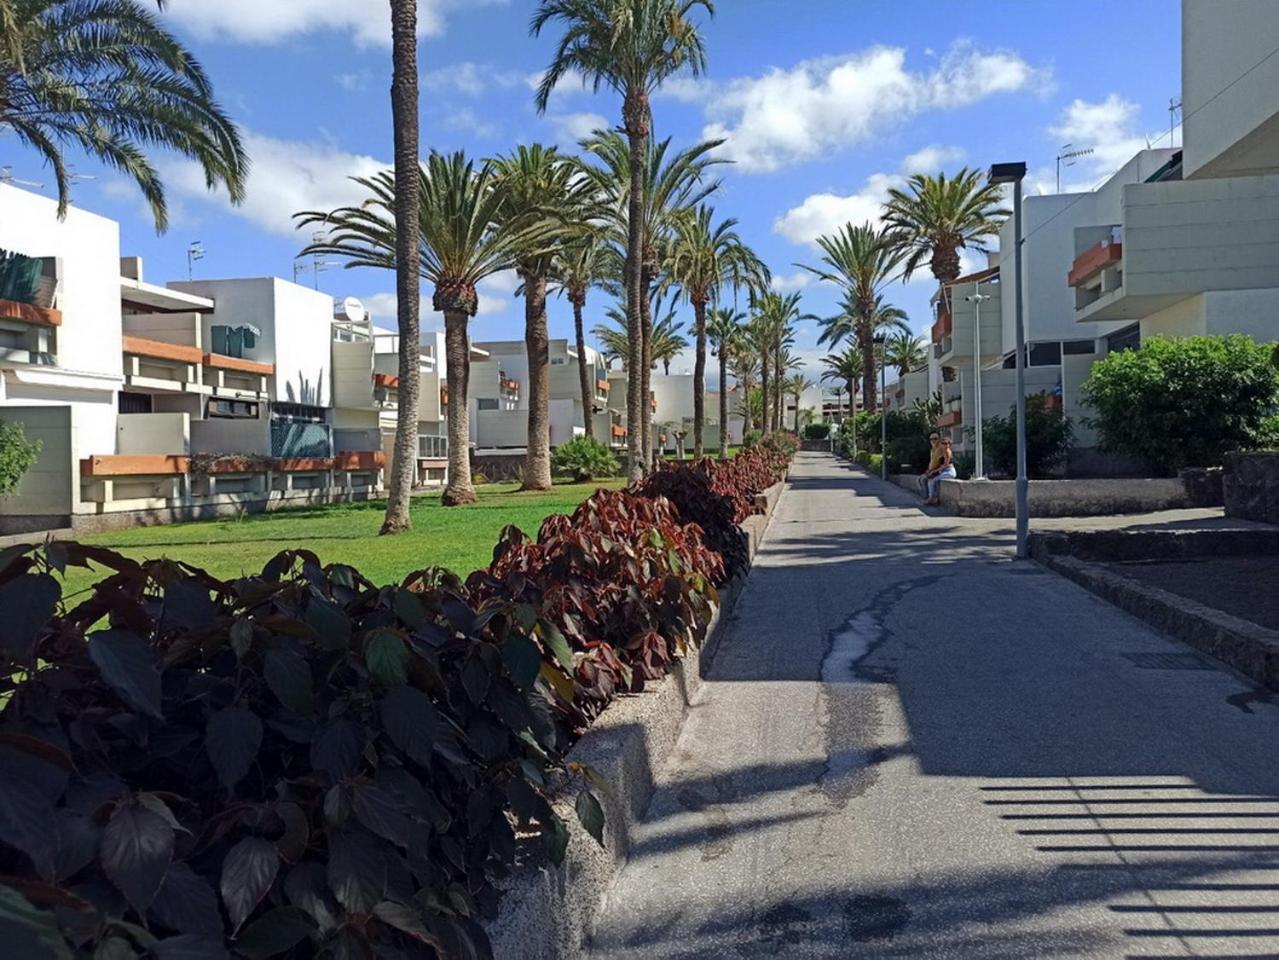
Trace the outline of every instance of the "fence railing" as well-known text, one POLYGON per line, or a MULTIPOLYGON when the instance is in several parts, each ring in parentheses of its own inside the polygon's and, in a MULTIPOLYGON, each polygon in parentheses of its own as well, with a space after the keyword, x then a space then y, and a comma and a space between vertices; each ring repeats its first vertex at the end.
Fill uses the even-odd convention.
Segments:
POLYGON ((273 421, 271 425, 271 455, 278 458, 311 457, 326 458, 334 455, 332 427, 326 424, 307 422, 273 421))

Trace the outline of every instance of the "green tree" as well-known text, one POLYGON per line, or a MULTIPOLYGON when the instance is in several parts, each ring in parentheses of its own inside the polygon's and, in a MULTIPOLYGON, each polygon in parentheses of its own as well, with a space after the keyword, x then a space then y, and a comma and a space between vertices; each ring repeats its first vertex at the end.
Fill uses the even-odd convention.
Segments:
POLYGON ((651 337, 651 352, 654 363, 662 363, 665 374, 669 376, 671 362, 690 345, 683 335, 683 328, 676 315, 674 304, 665 307, 659 298, 654 313, 659 317, 653 325, 651 337))
MULTIPOLYGON (((602 233, 597 230, 591 230, 561 247, 556 271, 560 288, 573 307, 575 339, 578 356, 579 383, 585 419, 585 433, 587 437, 594 437, 593 412, 595 391, 593 369, 589 369, 585 340, 583 315, 589 291, 606 284, 612 276, 613 258, 602 233)), ((583 224, 589 220, 590 210, 578 210, 577 218, 583 224)), ((625 330, 621 335, 625 343, 625 330)))
POLYGON ((6 130, 43 157, 53 171, 59 197, 59 216, 64 215, 70 200, 70 179, 63 153, 71 145, 133 180, 148 203, 158 232, 167 229, 168 211, 162 180, 146 154, 146 147, 172 151, 197 161, 209 186, 224 185, 233 203, 243 201, 248 162, 238 130, 214 98, 212 84, 196 56, 161 25, 155 15, 132 0, 2 0, 0 10, 0 133, 6 130))
POLYGON ((623 308, 614 306, 607 309, 604 315, 611 324, 603 323, 593 326, 591 333, 601 347, 607 361, 611 364, 614 359, 620 360, 624 369, 629 371, 628 361, 629 343, 626 328, 627 319, 623 308))
MULTIPOLYGON (((1050 407, 1048 395, 1041 393, 1026 397, 1026 422, 1027 474, 1032 478, 1042 478, 1067 457, 1073 440, 1073 428, 1069 420, 1062 415, 1059 408, 1050 407)), ((1007 417, 997 416, 983 420, 983 439, 985 454, 997 473, 1007 477, 1017 476, 1017 442, 1016 409, 1014 405, 1007 417)))
POLYGON ((863 360, 860 350, 854 345, 850 345, 841 354, 829 354, 820 361, 827 368, 821 375, 822 381, 842 384, 850 396, 850 417, 856 415, 856 396, 857 384, 863 373, 863 360))
MULTIPOLYGON (((494 160, 495 186, 501 198, 497 224, 526 236, 527 245, 517 251, 516 264, 525 306, 525 343, 528 365, 528 426, 522 490, 548 490, 552 487, 549 404, 549 334, 547 314, 547 289, 558 264, 557 247, 572 242, 573 236, 585 231, 586 226, 575 219, 583 211, 588 184, 579 176, 576 167, 560 155, 554 147, 520 145, 512 153, 494 160)), ((583 415, 589 420, 591 408, 588 404, 583 415)))
POLYGON ((904 187, 891 189, 884 211, 884 222, 898 250, 905 257, 904 276, 907 280, 926 259, 935 278, 941 284, 951 283, 961 275, 960 251, 964 249, 983 252, 987 249, 984 239, 998 234, 1002 222, 1010 213, 1002 207, 1001 187, 987 182, 982 171, 962 167, 954 176, 917 174, 911 176, 904 187))
POLYGON ((1272 359, 1273 344, 1258 344, 1245 335, 1188 337, 1180 339, 1150 338, 1136 350, 1112 353, 1095 364, 1081 394, 1093 411, 1102 448, 1136 457, 1162 473, 1172 473, 1182 468, 1220 465, 1227 451, 1255 448, 1275 442, 1266 421, 1279 410, 1279 374, 1272 359))
POLYGON ((41 440, 26 438, 23 426, 21 422, 0 420, 0 498, 12 494, 16 489, 22 478, 35 463, 42 448, 41 440))
POLYGON ((580 436, 571 439, 557 447, 554 456, 554 466, 556 473, 568 476, 579 482, 584 482, 614 476, 620 471, 619 464, 609 447, 592 437, 580 436))
POLYGON ((700 458, 703 453, 706 351, 707 343, 707 311, 726 285, 764 288, 771 278, 766 267, 735 231, 737 220, 729 219, 714 223, 714 209, 703 204, 677 220, 668 260, 667 280, 679 288, 684 299, 693 307, 695 355, 693 386, 694 415, 693 422, 694 458, 700 458))
POLYGON ((923 339, 904 332, 900 332, 889 337, 885 345, 883 358, 886 365, 897 370, 899 377, 903 377, 910 373, 928 366, 927 353, 925 343, 923 339))
POLYGON ((867 410, 874 410, 877 406, 876 361, 874 341, 877 323, 888 323, 890 317, 882 300, 883 287, 897 278, 897 271, 905 254, 898 248, 888 230, 865 223, 860 226, 846 224, 837 234, 820 236, 816 241, 823 254, 820 267, 799 265, 821 279, 839 286, 844 294, 845 312, 853 319, 853 327, 863 359, 863 397, 867 410))
POLYGON ((719 419, 720 430, 719 459, 728 459, 729 426, 728 399, 729 390, 727 380, 730 357, 739 344, 742 336, 745 314, 725 308, 718 308, 711 311, 706 328, 713 352, 718 361, 719 419))
MULTIPOLYGON (((499 217, 503 196, 495 187, 495 172, 490 164, 477 168, 460 152, 446 156, 433 152, 419 169, 420 204, 418 258, 419 275, 434 287, 432 306, 444 314, 448 396, 449 478, 441 500, 446 506, 475 502, 469 459, 469 414, 468 410, 469 356, 468 322, 478 309, 477 283, 486 277, 515 267, 519 253, 535 245, 543 226, 516 225, 499 217)), ((362 203, 329 211, 304 211, 294 216, 300 226, 324 227, 328 233, 302 251, 304 255, 316 253, 344 258, 347 267, 374 267, 393 270, 396 262, 395 179, 389 171, 369 177, 353 179, 369 193, 362 203)))
POLYGON ((698 8, 713 16, 712 0, 542 0, 532 17, 531 32, 535 37, 554 23, 563 30, 536 94, 537 109, 544 114, 557 83, 577 72, 596 90, 607 87, 622 97, 622 125, 626 139, 626 186, 619 191, 625 203, 624 284, 630 354, 627 401, 632 479, 638 479, 649 454, 635 425, 652 423, 639 371, 645 370, 643 316, 648 298, 643 281, 645 262, 646 154, 649 150, 652 121, 650 97, 667 79, 684 72, 697 76, 706 70, 706 56, 702 35, 691 17, 698 8))

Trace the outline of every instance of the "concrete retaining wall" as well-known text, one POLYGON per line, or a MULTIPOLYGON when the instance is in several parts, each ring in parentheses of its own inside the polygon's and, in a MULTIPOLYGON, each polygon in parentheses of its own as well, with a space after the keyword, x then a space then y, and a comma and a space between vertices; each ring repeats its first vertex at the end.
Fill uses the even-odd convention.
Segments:
POLYGON ((1223 494, 1226 516, 1275 524, 1279 524, 1279 452, 1229 453, 1225 459, 1223 481, 1223 494))
MULTIPOLYGON (((496 959, 571 960, 584 956, 588 938, 608 892, 627 859, 631 829, 643 813, 654 791, 653 773, 664 765, 675 746, 684 722, 745 579, 742 575, 720 592, 721 599, 701 651, 691 651, 664 680, 638 695, 621 697, 610 705, 572 749, 567 760, 591 765, 609 786, 600 796, 605 813, 605 848, 601 848, 582 828, 572 807, 578 787, 567 783, 554 805, 569 827, 570 839, 564 863, 557 868, 546 864, 527 864, 504 883, 497 917, 486 924, 496 959)), ((779 483, 761 495, 766 513, 744 522, 753 559, 785 485, 779 483)))

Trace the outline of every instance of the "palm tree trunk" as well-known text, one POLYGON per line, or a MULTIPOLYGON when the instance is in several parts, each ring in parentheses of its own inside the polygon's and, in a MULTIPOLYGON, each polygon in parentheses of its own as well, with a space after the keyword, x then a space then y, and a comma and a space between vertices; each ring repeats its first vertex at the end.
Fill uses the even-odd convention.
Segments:
POLYGON ((763 356, 761 368, 761 421, 760 428, 761 432, 767 432, 767 428, 769 411, 768 403, 769 399, 769 365, 767 351, 763 356))
POLYGON ((380 533, 393 534, 411 529, 411 491, 416 477, 420 359, 420 288, 418 266, 418 250, 420 230, 419 129, 416 25, 416 0, 391 0, 393 69, 391 91, 394 137, 397 320, 399 331, 398 367, 399 379, 397 421, 386 514, 380 533))
POLYGON ((643 391, 644 342, 642 314, 644 294, 642 283, 644 173, 645 147, 647 136, 639 92, 628 92, 623 110, 627 129, 630 169, 630 180, 628 200, 628 232, 625 271, 625 279, 628 349, 627 409, 629 466, 628 475, 632 482, 643 477, 647 460, 644 411, 647 407, 647 396, 643 391))
POLYGON ((642 269, 640 309, 641 315, 642 355, 641 382, 641 405, 642 439, 644 451, 642 466, 644 473, 648 471, 652 463, 654 444, 652 397, 653 334, 652 308, 650 294, 651 278, 647 270, 642 269))
MULTIPOLYGON (((695 358, 693 391, 694 422, 693 426, 694 440, 694 459, 700 459, 703 455, 703 442, 705 411, 705 378, 707 336, 706 331, 706 304, 699 299, 694 302, 695 324, 695 358)), ((721 419, 721 431, 724 423, 721 419)))
POLYGON ((728 410, 728 395, 726 382, 727 372, 727 360, 725 348, 721 343, 719 354, 719 413, 720 431, 719 458, 723 460, 728 458, 729 427, 728 410))
POLYGON ((876 375, 876 361, 872 331, 869 321, 862 321, 859 325, 859 338, 863 364, 863 405, 866 410, 872 412, 878 409, 876 375))
POLYGON ((773 431, 781 431, 783 424, 784 393, 785 389, 781 359, 781 347, 779 343, 775 357, 774 369, 775 399, 773 414, 773 431))
POLYGON ((468 397, 469 387, 469 346, 467 334, 468 316, 463 310, 447 310, 445 314, 445 344, 448 400, 447 425, 449 452, 449 471, 448 482, 442 496, 442 503, 446 506, 474 503, 477 499, 471 482, 468 397))
POLYGON ((528 490, 550 490, 552 485, 551 472, 549 405, 549 338, 546 307, 546 281, 542 276, 525 277, 526 351, 528 364, 529 404, 526 454, 521 489, 528 490))
POLYGON ((574 315, 576 346, 578 357, 579 380, 583 409, 585 437, 594 438, 593 416, 594 396, 594 387, 592 381, 594 374, 593 367, 588 375, 586 348, 583 324, 583 315, 584 299, 579 295, 573 295, 572 300, 574 315))

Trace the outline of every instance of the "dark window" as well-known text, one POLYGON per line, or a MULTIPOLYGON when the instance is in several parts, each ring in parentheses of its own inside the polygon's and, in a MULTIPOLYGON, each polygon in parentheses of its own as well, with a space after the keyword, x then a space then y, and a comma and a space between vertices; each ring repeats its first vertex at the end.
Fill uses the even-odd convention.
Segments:
POLYGON ((296 403, 281 402, 273 404, 272 413, 274 418, 294 422, 301 422, 324 423, 327 419, 326 408, 296 403))
POLYGON ((136 414, 151 413, 153 409, 152 398, 149 394, 122 392, 118 394, 118 413, 123 414, 136 414))
POLYGON ((484 411, 494 411, 499 409, 499 401, 495 398, 477 398, 477 409, 484 411))
POLYGON ((1059 365, 1061 361, 1062 351, 1060 342, 1042 342, 1028 344, 1028 366, 1050 366, 1059 365))
POLYGON ((208 418, 256 419, 258 415, 258 403, 252 402, 215 398, 208 401, 207 414, 208 418))
POLYGON ((1140 328, 1139 324, 1134 324, 1107 337, 1107 349, 1109 353, 1114 353, 1137 349, 1141 346, 1140 328))
POLYGON ((1062 346, 1064 355, 1091 355, 1096 352, 1094 340, 1074 340, 1063 342, 1062 346))

